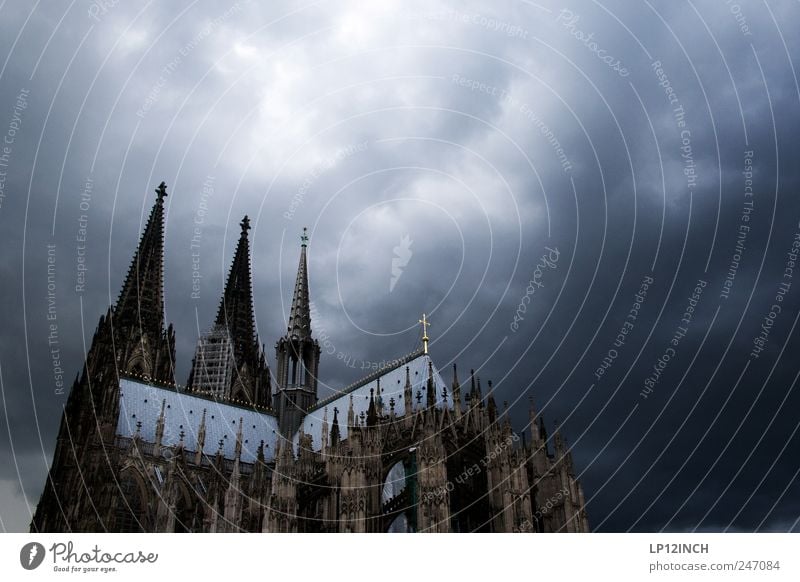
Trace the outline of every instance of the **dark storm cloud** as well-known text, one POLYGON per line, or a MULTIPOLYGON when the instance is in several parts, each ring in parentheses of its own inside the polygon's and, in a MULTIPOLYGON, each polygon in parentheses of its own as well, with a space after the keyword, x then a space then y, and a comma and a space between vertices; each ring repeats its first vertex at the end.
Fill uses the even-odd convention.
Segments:
POLYGON ((689 4, 576 3, 552 7, 510 1, 492 9, 479 3, 318 4, 304 9, 242 1, 226 9, 208 1, 155 7, 84 1, 69 9, 6 2, 1 14, 0 140, 15 125, 0 211, 4 255, 0 261, 0 367, 4 400, 0 441, 0 515, 7 530, 23 530, 43 484, 66 394, 57 393, 51 347, 56 346, 66 388, 79 368, 98 318, 116 297, 159 181, 169 183, 165 270, 166 316, 177 327, 178 379, 185 382, 196 339, 214 315, 243 214, 250 214, 258 334, 268 346, 284 331, 303 225, 311 229, 310 264, 315 333, 326 336, 321 367, 327 391, 363 376, 371 365, 411 352, 420 334, 415 322, 423 310, 432 315, 433 356, 446 378, 455 358, 463 383, 471 366, 494 382, 498 401, 508 400, 516 428, 527 425, 530 395, 549 423, 561 420, 586 489, 591 523, 603 530, 777 530, 797 529, 797 414, 797 287, 791 286, 760 357, 749 357, 764 318, 769 316, 800 218, 796 140, 800 99, 793 67, 799 38, 789 26, 797 7, 783 2, 744 6, 689 4), (720 297, 743 222, 745 151, 753 150, 754 208, 728 300, 720 297), (640 395, 676 333, 698 279, 707 282, 686 333, 647 399, 640 395), (645 276, 654 278, 624 346, 615 343, 645 276), (78 235, 86 230, 85 287, 78 292, 78 235), (398 279, 391 283, 396 247, 411 254, 398 279), (48 244, 54 245, 54 302, 48 303, 48 244), (557 250, 558 261, 534 275, 546 247, 557 250), (542 284, 518 312, 533 277, 542 284), (599 379, 595 374, 613 348, 617 355, 599 379), (201 274, 200 298, 190 296, 195 275, 201 274), (47 344, 55 320, 57 344, 47 344))

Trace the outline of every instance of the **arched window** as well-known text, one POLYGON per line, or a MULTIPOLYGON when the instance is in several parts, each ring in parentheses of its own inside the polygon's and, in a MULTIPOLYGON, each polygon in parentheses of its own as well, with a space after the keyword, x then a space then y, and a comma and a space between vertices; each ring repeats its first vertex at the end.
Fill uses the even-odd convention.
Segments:
POLYGON ((133 469, 127 469, 120 475, 116 512, 116 528, 118 532, 126 533, 147 531, 148 526, 147 515, 147 509, 142 480, 133 469))
POLYGON ((406 475, 403 463, 402 461, 396 463, 392 467, 387 475, 383 485, 382 502, 386 503, 401 493, 406 488, 406 475))
POLYGON ((408 491, 406 491, 408 483, 406 468, 403 461, 399 461, 392 466, 384 480, 382 492, 382 502, 384 511, 389 515, 395 515, 386 531, 393 533, 408 533, 414 530, 407 514, 415 512, 416 506, 411 505, 408 491))

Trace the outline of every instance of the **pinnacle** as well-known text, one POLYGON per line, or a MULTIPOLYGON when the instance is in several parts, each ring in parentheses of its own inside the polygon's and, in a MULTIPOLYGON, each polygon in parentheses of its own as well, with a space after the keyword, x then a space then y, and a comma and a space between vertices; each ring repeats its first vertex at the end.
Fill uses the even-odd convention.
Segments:
POLYGON ((301 238, 302 242, 301 251, 293 296, 288 325, 287 335, 291 337, 295 337, 299 339, 305 339, 311 336, 311 323, 309 289, 306 251, 308 238, 304 230, 304 234, 301 238))

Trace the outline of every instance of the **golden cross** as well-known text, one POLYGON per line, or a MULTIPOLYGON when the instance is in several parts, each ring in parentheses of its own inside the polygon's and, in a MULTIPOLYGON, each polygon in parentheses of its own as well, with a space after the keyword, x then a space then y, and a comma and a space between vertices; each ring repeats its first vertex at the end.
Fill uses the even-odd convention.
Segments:
POLYGON ((424 352, 426 355, 428 352, 428 342, 429 338, 427 334, 427 329, 430 325, 426 318, 426 314, 423 312, 422 319, 418 321, 423 327, 423 338, 422 336, 424 352))

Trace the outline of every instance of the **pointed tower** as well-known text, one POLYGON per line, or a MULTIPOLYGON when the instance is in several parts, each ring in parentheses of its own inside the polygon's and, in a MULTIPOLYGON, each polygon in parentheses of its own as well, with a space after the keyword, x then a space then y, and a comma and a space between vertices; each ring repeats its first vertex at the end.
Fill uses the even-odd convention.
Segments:
POLYGON ((191 390, 212 394, 225 399, 267 407, 271 405, 271 390, 269 368, 255 332, 250 254, 248 235, 250 228, 249 218, 245 215, 240 224, 241 233, 213 327, 199 339, 187 387, 191 390))
POLYGON ((175 337, 171 326, 164 332, 163 269, 164 201, 167 195, 166 185, 163 181, 156 190, 157 199, 151 211, 112 315, 112 324, 117 352, 120 356, 119 366, 122 373, 139 375, 170 383, 174 382, 173 370, 175 337))
POLYGON ((81 373, 72 386, 63 412, 52 463, 44 489, 31 524, 31 532, 98 531, 115 530, 113 513, 117 478, 114 474, 108 448, 113 446, 119 413, 119 376, 144 377, 164 383, 172 383, 175 339, 172 325, 164 331, 163 268, 164 205, 166 185, 162 182, 156 190, 157 198, 149 216, 117 301, 99 320, 81 373))
POLYGON ((307 250, 308 236, 305 228, 301 240, 301 251, 286 335, 276 343, 278 392, 277 390, 279 423, 281 432, 288 437, 296 431, 307 411, 317 400, 317 382, 320 353, 319 343, 312 337, 311 322, 311 310, 307 266, 307 250))
POLYGON ((340 429, 338 419, 338 407, 333 408, 334 413, 331 430, 330 437, 331 447, 335 447, 340 441, 341 437, 340 429))

